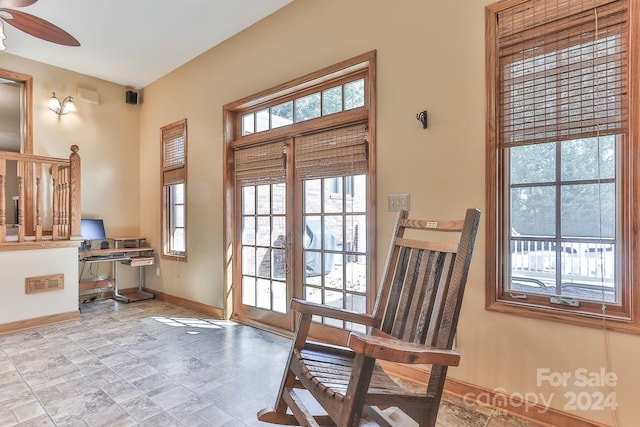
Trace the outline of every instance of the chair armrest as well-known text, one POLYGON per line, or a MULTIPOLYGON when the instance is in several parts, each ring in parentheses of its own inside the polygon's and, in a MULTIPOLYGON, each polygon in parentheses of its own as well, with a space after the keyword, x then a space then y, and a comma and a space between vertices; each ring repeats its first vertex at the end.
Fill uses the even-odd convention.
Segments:
POLYGON ((360 313, 328 306, 295 298, 292 298, 290 306, 292 310, 300 313, 323 316, 333 318, 365 325, 366 326, 374 326, 376 319, 370 315, 360 313))
POLYGON ((433 364, 451 366, 459 366, 460 354, 452 350, 444 350, 413 343, 406 342, 398 339, 375 336, 363 335, 351 332, 349 339, 348 345, 354 352, 362 354, 366 356, 387 361, 408 364, 433 364))

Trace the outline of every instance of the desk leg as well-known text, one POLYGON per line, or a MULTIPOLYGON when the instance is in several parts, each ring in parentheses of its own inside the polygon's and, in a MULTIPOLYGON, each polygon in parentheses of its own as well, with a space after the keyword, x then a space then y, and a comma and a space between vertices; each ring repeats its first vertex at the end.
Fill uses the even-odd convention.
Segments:
POLYGON ((113 264, 113 268, 114 288, 114 294, 113 298, 120 301, 128 303, 132 301, 127 297, 119 293, 118 284, 118 262, 114 260, 113 264))
POLYGON ((143 289, 145 282, 145 273, 144 266, 140 266, 138 267, 139 271, 139 282, 138 293, 149 298, 155 298, 155 295, 151 293, 144 291, 143 289))

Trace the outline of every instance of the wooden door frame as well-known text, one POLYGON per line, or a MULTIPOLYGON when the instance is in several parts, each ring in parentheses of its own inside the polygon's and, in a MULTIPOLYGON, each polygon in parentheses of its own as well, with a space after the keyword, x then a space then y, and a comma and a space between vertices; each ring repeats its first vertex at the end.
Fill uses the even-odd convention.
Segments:
MULTIPOLYGON (((368 292, 375 297, 376 255, 375 231, 377 203, 376 198, 376 152, 375 148, 376 130, 375 118, 376 114, 376 51, 374 50, 275 87, 224 105, 223 110, 223 186, 223 208, 224 260, 223 309, 225 318, 229 319, 235 314, 234 310, 238 303, 235 299, 236 293, 241 285, 238 281, 236 274, 238 267, 236 254, 239 248, 236 232, 237 206, 234 172, 234 149, 256 143, 262 136, 262 141, 266 142, 267 138, 264 132, 241 138, 240 111, 253 107, 270 99, 275 99, 294 92, 294 88, 310 88, 357 71, 367 72, 367 82, 365 101, 365 108, 341 113, 341 117, 328 116, 292 125, 296 128, 293 133, 298 134, 324 129, 341 124, 367 121, 369 128, 369 144, 374 148, 369 150, 368 218, 368 249, 367 256, 370 262, 369 271, 370 282, 368 292)), ((279 139, 293 131, 281 128, 269 131, 269 138, 279 139)), ((287 179, 287 191, 289 195, 300 190, 296 188, 293 176, 287 179)), ((301 219, 294 215, 292 221, 287 221, 287 228, 297 227, 301 219)), ((368 310, 372 309, 374 298, 368 298, 368 310)), ((286 209, 295 208, 291 199, 286 209)), ((294 244, 291 251, 295 250, 294 244)))

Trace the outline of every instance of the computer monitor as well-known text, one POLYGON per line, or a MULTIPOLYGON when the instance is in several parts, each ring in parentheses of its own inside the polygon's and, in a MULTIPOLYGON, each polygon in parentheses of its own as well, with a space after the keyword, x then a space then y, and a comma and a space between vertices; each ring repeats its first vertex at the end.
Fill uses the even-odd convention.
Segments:
POLYGON ((91 247, 91 242, 95 240, 99 240, 103 241, 107 239, 103 219, 81 219, 81 234, 84 241, 83 246, 86 249, 91 247))

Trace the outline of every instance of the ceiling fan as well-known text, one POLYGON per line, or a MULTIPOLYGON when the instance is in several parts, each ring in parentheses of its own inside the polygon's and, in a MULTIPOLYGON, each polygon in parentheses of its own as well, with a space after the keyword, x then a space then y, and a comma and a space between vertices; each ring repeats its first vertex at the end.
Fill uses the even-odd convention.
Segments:
POLYGON ((33 4, 38 0, 0 0, 0 51, 5 50, 4 39, 6 39, 3 26, 3 21, 24 32, 38 38, 57 44, 69 46, 80 46, 80 44, 75 38, 65 31, 53 24, 45 20, 30 14, 11 9, 7 9, 2 7, 25 7, 33 4))

